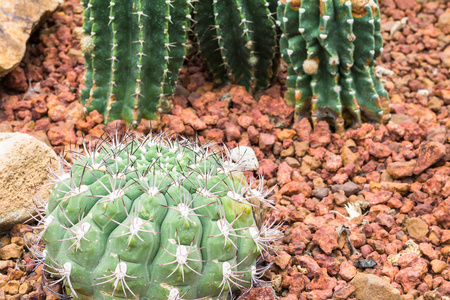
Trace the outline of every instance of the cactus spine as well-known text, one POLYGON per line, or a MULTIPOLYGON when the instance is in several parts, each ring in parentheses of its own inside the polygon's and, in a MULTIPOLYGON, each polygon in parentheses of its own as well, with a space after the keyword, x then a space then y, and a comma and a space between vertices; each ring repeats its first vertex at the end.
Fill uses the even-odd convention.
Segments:
POLYGON ((256 266, 256 258, 262 254, 267 254, 271 241, 280 237, 279 227, 268 221, 257 227, 251 206, 272 205, 267 196, 270 192, 263 188, 262 178, 256 189, 247 183, 242 171, 242 166, 216 151, 211 151, 211 145, 199 146, 196 142, 170 139, 163 134, 138 138, 127 134, 122 138, 111 136, 93 145, 84 143, 85 152, 76 154, 73 166, 62 160, 61 171, 51 173, 55 184, 48 203, 36 202, 36 212, 41 216, 31 248, 37 262, 44 264, 44 275, 59 278, 57 282, 63 281, 68 292, 76 299, 202 299, 211 298, 224 299, 240 290, 259 282, 262 275, 268 267, 260 268, 256 266))
POLYGON ((242 0, 216 0, 208 1, 197 1, 195 8, 195 22, 194 31, 200 45, 201 55, 208 63, 217 83, 231 82, 245 86, 250 92, 270 85, 276 65, 276 48, 277 44, 275 26, 270 9, 274 7, 273 1, 259 0, 246 1, 242 0))
POLYGON ((310 114, 314 125, 319 119, 330 118, 335 120, 337 130, 343 131, 345 113, 350 113, 354 123, 360 123, 362 114, 369 120, 380 121, 383 114, 382 104, 387 98, 387 94, 378 78, 374 74, 374 61, 380 54, 382 50, 382 38, 380 32, 380 14, 377 0, 322 0, 318 1, 282 0, 278 7, 278 22, 283 32, 281 37, 280 44, 283 59, 289 64, 288 71, 286 99, 291 105, 295 105, 297 118, 303 118, 310 114))
POLYGON ((84 0, 84 27, 85 34, 82 40, 82 48, 85 54, 86 67, 85 80, 85 87, 82 91, 81 99, 88 112, 97 110, 104 115, 106 122, 118 119, 122 119, 129 123, 137 123, 140 118, 154 119, 156 111, 165 112, 170 110, 169 97, 173 92, 179 70, 182 65, 185 54, 185 44, 190 21, 189 16, 191 0, 156 0, 152 1, 140 0, 84 0))

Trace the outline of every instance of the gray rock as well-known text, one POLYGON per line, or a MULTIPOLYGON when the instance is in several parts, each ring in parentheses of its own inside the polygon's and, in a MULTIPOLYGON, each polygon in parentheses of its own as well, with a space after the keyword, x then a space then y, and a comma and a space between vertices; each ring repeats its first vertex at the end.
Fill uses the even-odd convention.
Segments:
POLYGON ((328 196, 330 191, 330 189, 325 187, 321 187, 314 190, 313 189, 312 196, 317 198, 319 199, 322 199, 328 196))
MULTIPOLYGON (((0 133, 0 232, 8 230, 14 225, 18 223, 22 223, 30 218, 30 213, 34 210, 27 208, 33 206, 33 197, 38 197, 35 192, 34 187, 42 185, 42 182, 48 179, 49 166, 56 170, 58 170, 59 158, 51 148, 30 135, 19 133, 0 133)), ((38 191, 44 201, 47 201, 49 196, 49 186, 44 186, 38 191)))
POLYGON ((357 184, 351 181, 349 181, 341 185, 338 184, 331 187, 333 192, 337 192, 341 190, 344 191, 346 196, 349 197, 349 196, 357 194, 361 189, 357 184))
POLYGON ((258 170, 259 166, 259 164, 254 151, 251 147, 245 146, 239 146, 235 148, 233 148, 230 152, 232 161, 238 164, 243 167, 247 170, 258 170))

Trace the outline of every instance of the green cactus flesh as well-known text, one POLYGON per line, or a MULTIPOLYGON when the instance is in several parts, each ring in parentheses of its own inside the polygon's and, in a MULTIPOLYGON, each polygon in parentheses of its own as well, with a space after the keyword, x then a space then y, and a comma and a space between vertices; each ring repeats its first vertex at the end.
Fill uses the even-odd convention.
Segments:
POLYGON ((118 119, 122 119, 129 123, 137 123, 140 118, 155 119, 155 112, 166 112, 170 110, 169 99, 174 90, 175 83, 185 55, 185 44, 190 21, 189 16, 191 0, 155 0, 150 2, 145 0, 85 0, 83 4, 84 8, 84 36, 81 43, 86 63, 85 86, 81 93, 81 99, 88 112, 95 110, 103 114, 106 122, 118 119))
POLYGON ((217 83, 233 82, 244 86, 250 91, 263 88, 270 84, 274 74, 274 67, 276 67, 276 35, 275 26, 270 9, 274 7, 273 1, 259 0, 216 0, 195 2, 195 22, 194 31, 199 43, 202 57, 207 61, 217 83))
POLYGON ((377 0, 322 0, 318 1, 284 0, 279 3, 277 10, 279 24, 283 33, 280 39, 280 46, 283 58, 288 65, 288 70, 286 99, 291 105, 295 106, 297 119, 310 116, 314 124, 320 119, 331 118, 336 122, 336 128, 342 130, 344 121, 343 115, 350 114, 353 123, 360 123, 362 114, 369 120, 380 121, 383 114, 383 109, 382 105, 387 98, 387 94, 380 81, 374 74, 374 61, 380 54, 382 50, 382 38, 380 32, 380 16, 377 0))
MULTIPOLYGON (((196 143, 185 140, 173 140, 162 134, 133 139, 128 134, 124 138, 110 137, 93 145, 85 145, 85 151, 76 155, 72 167, 66 161, 61 165, 71 168, 52 173, 55 184, 48 203, 45 208, 45 216, 37 227, 41 230, 39 237, 46 243, 44 252, 35 251, 34 255, 45 264, 45 274, 64 280, 67 292, 77 299, 206 299, 213 298, 224 299, 257 282, 265 269, 256 268, 256 258, 269 249, 270 241, 280 236, 279 230, 266 221, 259 229, 255 222, 252 206, 255 200, 267 206, 267 191, 262 189, 262 180, 255 190, 247 182, 239 164, 235 164, 226 156, 210 149, 210 145, 200 146, 196 143)), ((38 243, 35 250, 44 245, 38 243)))

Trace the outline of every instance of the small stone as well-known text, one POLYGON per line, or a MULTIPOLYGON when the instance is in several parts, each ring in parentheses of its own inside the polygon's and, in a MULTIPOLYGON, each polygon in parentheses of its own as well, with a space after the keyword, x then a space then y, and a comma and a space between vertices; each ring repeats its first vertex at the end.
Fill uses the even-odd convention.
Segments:
POLYGON ((324 147, 330 143, 331 141, 331 131, 330 131, 328 123, 324 121, 319 121, 321 122, 318 122, 315 128, 313 133, 310 135, 309 139, 310 147, 313 148, 324 147))
POLYGON ((272 151, 273 155, 278 156, 279 156, 281 152, 283 149, 282 143, 277 141, 276 143, 275 141, 272 151))
POLYGON ((436 291, 428 291, 423 295, 423 299, 426 300, 441 300, 443 299, 440 293, 436 291))
POLYGON ((84 108, 84 107, 80 102, 76 101, 74 102, 73 102, 69 105, 68 106, 66 110, 65 120, 66 122, 75 123, 79 120, 83 119, 84 115, 85 115, 84 108))
POLYGON ((209 125, 216 125, 219 119, 219 116, 217 115, 204 115, 199 118, 206 124, 209 125))
POLYGON ((261 133, 259 139, 259 146, 261 150, 262 151, 266 151, 271 150, 273 146, 276 141, 276 137, 274 135, 265 133, 261 133))
MULTIPOLYGON (((275 300, 274 294, 275 295, 273 288, 269 285, 270 286, 260 287, 254 287, 250 289, 246 290, 245 294, 240 294, 242 295, 238 298, 241 300, 252 300, 256 299, 267 300, 275 300)), ((298 298, 293 298, 296 299, 298 298)))
POLYGON ((22 294, 26 294, 32 291, 32 287, 29 282, 26 282, 22 283, 19 287, 18 293, 24 295, 22 294))
POLYGON ((249 126, 247 129, 248 138, 252 144, 258 144, 260 138, 260 134, 258 130, 253 126, 249 126))
POLYGON ((45 292, 41 289, 33 291, 32 292, 28 294, 30 300, 42 300, 46 299, 47 296, 45 292))
POLYGON ((277 137, 279 141, 283 141, 287 139, 291 139, 296 135, 296 131, 291 129, 284 129, 278 133, 277 136, 277 137))
POLYGON ((342 158, 338 155, 336 155, 330 152, 326 152, 325 156, 324 157, 325 161, 322 166, 324 169, 330 172, 336 172, 342 165, 342 158))
POLYGON ((404 290, 409 290, 415 288, 421 283, 420 278, 421 276, 421 272, 410 267, 409 267, 402 269, 395 275, 394 280, 402 286, 404 290))
POLYGON ((20 246, 16 244, 12 243, 10 244, 5 246, 0 249, 0 255, 1 259, 7 260, 11 258, 20 258, 22 255, 23 250, 23 246, 20 246))
POLYGON ((305 182, 291 181, 285 185, 279 190, 279 194, 281 195, 294 196, 292 195, 302 194, 306 197, 307 197, 311 196, 312 190, 310 186, 306 183, 305 182))
POLYGON ((285 160, 288 165, 293 168, 300 168, 301 165, 298 159, 291 157, 286 157, 285 160))
POLYGON ((444 157, 446 152, 446 148, 443 144, 433 141, 429 142, 423 142, 419 147, 419 152, 416 166, 414 170, 414 175, 418 175, 444 157))
POLYGON ((450 9, 446 9, 439 17, 438 22, 438 27, 442 29, 443 29, 450 26, 450 9))
MULTIPOLYGON (((237 141, 240 139, 241 135, 238 126, 237 126, 231 122, 227 122, 225 125, 225 134, 228 142, 233 141, 237 141)), ((206 125, 205 126, 206 128, 206 125)))
POLYGON ((233 148, 230 152, 230 156, 233 162, 238 163, 246 168, 246 170, 258 170, 259 166, 259 164, 254 151, 251 147, 243 146, 239 146, 235 148, 233 148))
POLYGON ((290 255, 284 251, 279 251, 277 256, 275 259, 275 264, 277 265, 283 270, 287 267, 291 259, 291 255, 290 255))
POLYGON ((407 115, 403 114, 393 114, 390 119, 390 122, 393 122, 395 124, 400 125, 404 122, 411 119, 411 117, 407 115))
POLYGON ((315 170, 321 167, 321 161, 316 157, 315 157, 307 155, 303 157, 302 162, 302 166, 308 167, 309 169, 314 170, 315 170))
POLYGON ((433 260, 438 259, 439 253, 438 251, 434 250, 433 246, 429 243, 420 243, 419 245, 419 249, 422 253, 425 256, 431 260, 433 260))
POLYGON ((312 191, 312 196, 317 198, 321 200, 326 197, 327 197, 330 192, 330 189, 325 187, 321 187, 312 191))
POLYGON ((72 128, 68 128, 60 126, 53 126, 55 127, 51 127, 47 133, 49 139, 51 144, 55 146, 60 145, 65 145, 74 144, 76 141, 76 137, 75 132, 72 128))
POLYGON ((20 282, 17 280, 10 280, 3 288, 5 292, 11 295, 15 295, 18 294, 19 290, 20 282))
POLYGON ((397 6, 399 9, 404 11, 408 9, 413 9, 416 4, 417 4, 416 0, 395 0, 395 2, 397 6))
POLYGON ((269 159, 264 159, 262 160, 261 160, 259 165, 258 174, 262 175, 266 179, 272 179, 278 167, 278 165, 271 160, 269 159))
POLYGON ((375 142, 371 142, 373 143, 370 143, 368 149, 370 154, 376 158, 384 158, 388 157, 391 153, 391 151, 388 145, 375 142))
POLYGON ((407 177, 409 177, 413 175, 413 171, 416 165, 417 164, 415 160, 410 160, 412 161, 400 162, 395 162, 388 164, 386 169, 388 173, 393 177, 391 178, 397 179, 407 177))
POLYGON ((336 288, 334 293, 333 294, 333 299, 342 300, 344 300, 349 299, 351 294, 354 293, 355 289, 355 287, 351 285, 347 285, 341 288, 336 288))
POLYGON ((180 116, 184 124, 191 126, 193 129, 198 130, 203 130, 207 128, 207 126, 205 122, 200 119, 192 108, 186 108, 181 111, 181 115, 180 116))
POLYGON ((282 127, 282 128, 290 126, 293 119, 295 108, 287 104, 284 98, 278 95, 275 97, 271 97, 266 95, 262 95, 259 100, 257 105, 261 112, 270 118, 276 127, 282 127))
POLYGON ((48 109, 48 115, 51 120, 55 122, 62 121, 64 121, 65 120, 66 110, 65 106, 61 105, 55 105, 57 106, 53 106, 48 109))
POLYGON ((377 264, 373 259, 367 258, 369 259, 358 260, 354 262, 355 267, 360 268, 372 268, 376 266, 377 264))
POLYGON ((292 127, 296 131, 300 141, 309 141, 309 138, 312 131, 312 127, 308 119, 307 118, 303 118, 298 122, 294 123, 292 127))
POLYGON ((443 261, 436 259, 430 262, 433 272, 437 274, 441 273, 441 272, 447 268, 447 263, 446 263, 443 261))
POLYGON ((309 147, 309 141, 304 141, 298 142, 300 141, 294 141, 295 156, 300 157, 306 156, 305 155, 309 147))
POLYGON ((212 140, 213 141, 221 143, 224 139, 224 131, 218 128, 214 128, 212 129, 207 131, 205 138, 208 141, 212 140))
POLYGON ((355 183, 351 181, 349 181, 341 185, 335 185, 331 186, 332 191, 334 192, 338 192, 342 190, 345 194, 348 197, 356 194, 361 190, 359 186, 355 183))
POLYGON ((413 218, 407 218, 405 222, 405 226, 408 233, 412 238, 418 239, 426 236, 428 232, 428 226, 426 222, 421 219, 416 217, 411 217, 413 218))
POLYGON ((82 58, 83 56, 83 52, 80 50, 74 48, 70 48, 68 52, 67 51, 67 56, 75 58, 82 58))
POLYGON ((330 255, 335 248, 336 250, 339 246, 337 243, 337 234, 334 226, 329 225, 325 225, 323 226, 322 226, 314 233, 313 238, 313 242, 320 247, 325 254, 330 255))
POLYGON ((433 97, 428 101, 427 106, 427 107, 431 109, 433 112, 438 113, 441 109, 442 106, 441 101, 440 99, 436 97, 433 97))
POLYGON ((246 129, 253 124, 253 118, 251 116, 247 115, 242 115, 240 116, 239 116, 237 121, 238 121, 239 126, 240 126, 246 129))
POLYGON ((340 269, 339 274, 344 280, 349 281, 355 277, 357 273, 357 269, 352 264, 347 261, 345 261, 340 265, 340 269))
POLYGON ((287 157, 293 157, 294 155, 294 148, 295 147, 291 146, 286 149, 282 150, 280 153, 280 157, 284 158, 287 157))
POLYGON ((358 273, 350 283, 355 287, 355 297, 359 300, 365 300, 369 299, 374 300, 384 300, 388 299, 393 300, 401 300, 400 292, 389 284, 388 282, 379 277, 375 275, 370 274, 358 273))
POLYGON ((7 273, 5 272, 9 269, 7 268, 12 268, 16 265, 15 264, 12 260, 0 260, 0 273, 7 273))
POLYGON ((341 155, 343 165, 345 166, 351 163, 353 163, 355 166, 357 171, 360 171, 361 169, 359 165, 358 164, 357 156, 353 153, 349 147, 345 146, 343 146, 340 151, 340 157, 341 155))
POLYGON ((343 207, 348 203, 348 199, 345 195, 344 193, 334 193, 334 201, 337 206, 343 207))

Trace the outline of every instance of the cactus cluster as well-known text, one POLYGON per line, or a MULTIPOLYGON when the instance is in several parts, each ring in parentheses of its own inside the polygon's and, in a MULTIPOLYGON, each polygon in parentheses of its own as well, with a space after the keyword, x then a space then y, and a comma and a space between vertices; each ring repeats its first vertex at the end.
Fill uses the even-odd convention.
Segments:
POLYGON ((321 119, 333 119, 336 123, 336 129, 342 131, 346 114, 356 123, 360 123, 363 116, 369 120, 380 121, 383 114, 383 103, 387 98, 387 94, 374 72, 374 61, 382 51, 382 38, 380 32, 380 14, 377 0, 322 0, 318 1, 282 0, 279 4, 277 14, 279 24, 283 33, 280 39, 280 46, 283 58, 288 64, 288 76, 286 82, 288 90, 286 96, 287 101, 296 108, 296 116, 301 118, 310 116, 314 124, 321 119))
POLYGON ((52 171, 54 185, 48 204, 37 202, 36 206, 39 222, 36 228, 37 235, 30 239, 31 249, 37 262, 44 264, 44 276, 60 278, 53 282, 64 282, 68 294, 78 299, 203 299, 212 298, 223 299, 259 282, 267 267, 258 267, 257 262, 268 254, 271 241, 280 237, 279 225, 267 220, 259 227, 255 222, 252 206, 271 205, 267 197, 270 191, 263 188, 262 181, 248 183, 242 171, 242 164, 232 161, 227 152, 213 151, 211 143, 201 146, 197 143, 183 139, 171 139, 162 133, 138 138, 126 133, 123 137, 110 136, 94 144, 84 143, 84 153, 74 154, 74 162, 72 166, 63 160, 60 171, 52 171))
POLYGON ((266 0, 243 1, 239 0, 207 0, 203 1, 189 0, 84 0, 84 35, 81 41, 81 45, 85 58, 86 70, 84 82, 85 86, 81 93, 81 100, 88 112, 96 110, 103 115, 106 123, 113 120, 120 119, 136 124, 141 118, 154 119, 156 112, 169 112, 171 108, 170 96, 173 94, 179 70, 183 63, 186 53, 187 34, 193 22, 195 26, 195 32, 203 58, 207 60, 215 76, 217 83, 234 82, 245 86, 250 90, 266 87, 270 83, 277 65, 275 24, 268 8, 275 9, 272 0, 270 5, 266 0), (195 13, 195 21, 190 15, 195 13))
POLYGON ((267 87, 270 83, 278 66, 277 61, 277 53, 276 26, 272 14, 275 10, 276 1, 254 0, 249 1, 239 0, 204 0, 196 2, 194 16, 195 20, 194 31, 198 41, 201 55, 207 62, 214 76, 216 83, 232 82, 244 86, 250 91, 267 87))
POLYGON ((187 36, 187 31, 190 25, 191 0, 84 0, 84 35, 81 41, 81 46, 84 53, 86 66, 85 81, 85 86, 81 94, 81 99, 88 112, 95 110, 103 114, 106 122, 118 119, 124 119, 128 124, 137 123, 140 118, 155 119, 155 112, 169 112, 171 108, 168 98, 173 92, 179 71, 184 61, 187 36))

